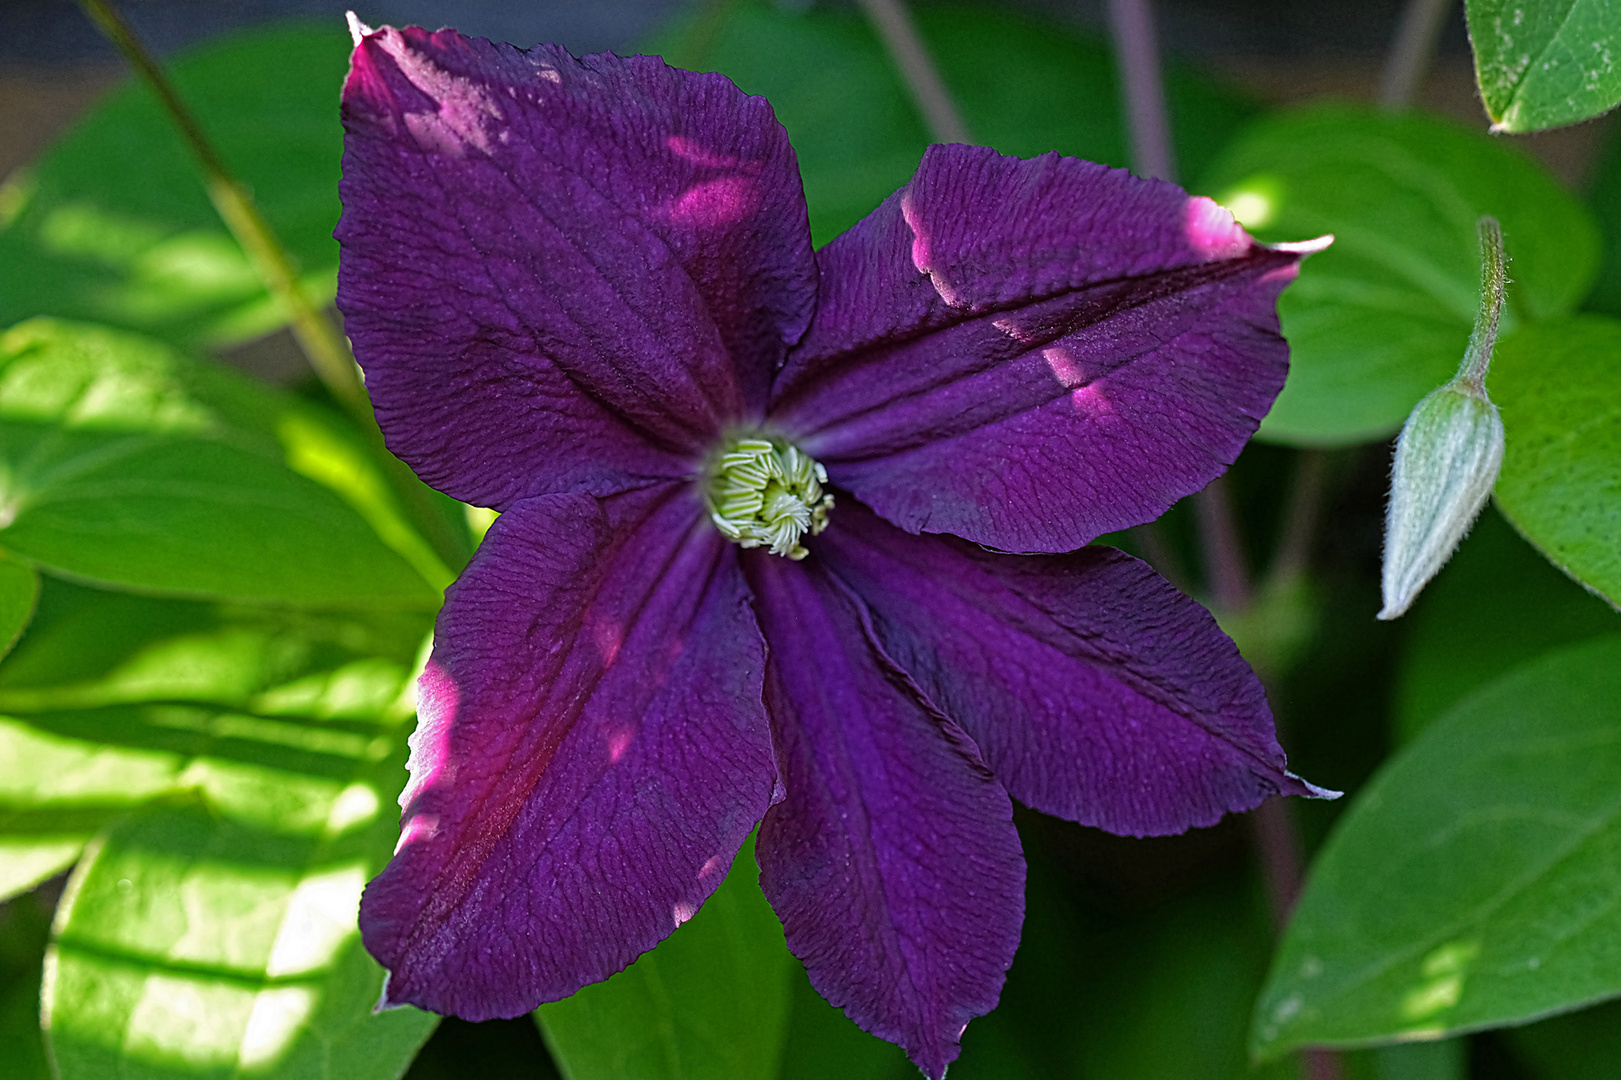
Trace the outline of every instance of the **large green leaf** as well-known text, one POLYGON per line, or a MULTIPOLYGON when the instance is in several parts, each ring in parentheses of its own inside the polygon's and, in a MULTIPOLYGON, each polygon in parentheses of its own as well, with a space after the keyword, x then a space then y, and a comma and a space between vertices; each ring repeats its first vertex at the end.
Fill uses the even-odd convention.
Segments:
POLYGON ((1342 1045, 1419 1038, 1525 1021, 1621 993, 1621 882, 1614 870, 1621 858, 1621 634, 1559 649, 1515 670, 1460 703, 1388 763, 1352 805, 1317 860, 1257 1007, 1252 1049, 1268 1058, 1304 1044, 1342 1045))
POLYGON ((21 634, 32 616, 39 588, 38 575, 32 568, 8 558, 0 552, 0 658, 4 657, 21 634))
POLYGON ((792 977, 799 964, 787 950, 780 924, 759 888, 752 840, 739 853, 726 880, 697 913, 660 946, 605 982, 586 987, 566 1000, 542 1006, 537 1014, 556 1062, 571 1080, 775 1080, 783 1048, 792 1000, 792 977))
POLYGON ((412 707, 406 691, 420 616, 413 626, 100 593, 51 585, 38 622, 0 672, 0 752, 19 766, 2 770, 0 834, 20 842, 47 832, 96 832, 64 895, 48 960, 44 1009, 54 1059, 63 1078, 245 1076, 360 1078, 398 1076, 433 1026, 434 1017, 409 1009, 372 1016, 383 974, 360 945, 354 916, 361 887, 388 859, 397 831, 391 805, 403 782, 404 722, 412 707), (99 642, 88 661, 75 656, 74 644, 99 642))
POLYGON ((1621 103, 1621 16, 1612 0, 1467 0, 1466 11, 1481 98, 1497 129, 1512 132, 1527 132, 1574 123, 1598 115, 1621 103))
POLYGON ((1489 506, 1455 556, 1427 588, 1405 620, 1407 636, 1395 684, 1394 723, 1401 740, 1406 742, 1468 693, 1513 667, 1555 647, 1606 634, 1621 633, 1621 615, 1554 568, 1489 506))
POLYGON ((362 620, 103 593, 48 580, 36 623, 0 669, 0 897, 13 895, 73 864, 91 835, 119 814, 182 787, 219 788, 220 771, 188 772, 199 757, 276 766, 290 772, 324 775, 333 768, 333 755, 360 752, 376 737, 362 720, 395 709, 404 672, 427 625, 423 616, 362 620), (318 720, 270 718, 291 712, 318 720))
MULTIPOLYGON (((855 11, 828 5, 808 7, 739 0, 713 25, 702 12, 690 23, 649 43, 675 64, 722 72, 748 92, 765 96, 792 137, 804 179, 813 233, 820 244, 848 228, 910 178, 929 139, 911 99, 866 19, 855 11)), ((1108 47, 1067 29, 991 6, 947 3, 918 6, 917 23, 974 138, 1006 153, 1027 156, 1053 151, 1118 165, 1127 164, 1115 71, 1108 47)), ((1209 79, 1172 65, 1167 76, 1168 103, 1175 123, 1176 150, 1187 172, 1202 169, 1252 108, 1240 98, 1209 79)))
POLYGON ((1290 378, 1259 432, 1262 439, 1298 446, 1338 446, 1394 434, 1419 398, 1450 378, 1462 358, 1477 307, 1480 264, 1475 223, 1481 214, 1494 214, 1503 225, 1514 280, 1505 325, 1568 313, 1580 303, 1593 282, 1598 254, 1597 230, 1588 212, 1531 159, 1503 142, 1433 117, 1331 103, 1277 114, 1256 123, 1232 146, 1200 183, 1263 239, 1278 242, 1334 233, 1333 247, 1308 259, 1280 302, 1283 330, 1291 345, 1290 378))
POLYGON ((1591 314, 1564 322, 1526 327, 1499 345, 1487 386, 1501 410, 1507 440, 1503 465, 1496 488, 1496 502, 1505 515, 1557 565, 1614 604, 1621 605, 1621 320, 1591 314))
POLYGON ((100 328, 36 318, 0 336, 0 548, 51 570, 94 581, 144 590, 333 606, 383 605, 433 607, 449 573, 400 516, 386 483, 356 438, 316 409, 218 366, 186 358, 153 340, 100 328))
MULTIPOLYGON (((247 259, 225 228, 204 192, 196 164, 170 121, 145 88, 130 84, 97 107, 33 166, 14 174, 0 193, 0 326, 40 312, 132 327, 179 342, 230 342, 257 336, 284 321, 247 259)), ((336 104, 350 43, 339 20, 314 25, 253 31, 207 45, 173 62, 171 76, 229 166, 253 189, 267 218, 304 270, 315 295, 333 295, 338 251, 331 234, 336 221, 341 131, 336 104)))

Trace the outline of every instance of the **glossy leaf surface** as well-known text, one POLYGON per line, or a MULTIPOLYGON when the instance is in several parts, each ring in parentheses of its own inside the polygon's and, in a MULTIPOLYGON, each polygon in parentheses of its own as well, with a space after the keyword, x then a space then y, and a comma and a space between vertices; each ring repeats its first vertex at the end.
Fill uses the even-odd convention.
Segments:
POLYGON ((0 658, 3 658, 21 635, 33 613, 39 587, 38 574, 30 567, 0 554, 0 658))
POLYGON ((1451 377, 1464 353, 1478 302, 1480 265, 1475 222, 1488 213, 1501 221, 1511 261, 1510 309, 1504 324, 1565 314, 1579 305, 1593 282, 1598 254, 1598 232, 1588 212, 1538 165, 1509 144, 1435 118, 1338 104, 1312 106, 1272 115, 1247 129, 1198 184, 1230 209, 1261 239, 1280 242, 1333 233, 1333 247, 1304 261, 1299 278, 1279 300, 1283 331, 1292 346, 1290 379, 1261 427, 1259 438, 1288 445, 1332 447, 1393 435, 1419 399, 1451 377))
POLYGON ((1481 98, 1496 127, 1504 131, 1522 133, 1578 122, 1608 111, 1621 100, 1621 21, 1611 0, 1467 0, 1466 11, 1481 98))
POLYGON ((1459 550, 1405 618, 1407 633, 1394 688, 1394 727, 1399 741, 1410 740, 1458 701, 1502 673, 1553 648, 1594 637, 1621 632, 1621 614, 1555 568, 1489 505, 1459 550))
POLYGON ((793 980, 799 964, 787 950, 780 924, 760 890, 752 840, 743 846, 725 882, 675 934, 622 972, 567 999, 540 1007, 537 1014, 555 1061, 571 1080, 775 1080, 793 1003, 793 980))
POLYGON ((1497 505, 1512 522, 1558 566, 1615 605, 1621 606, 1621 321, 1603 316, 1584 316, 1567 322, 1527 327, 1500 344, 1487 384, 1501 411, 1508 443, 1496 490, 1497 505))
POLYGON ((449 576, 425 544, 401 521, 390 493, 356 438, 318 410, 224 368, 189 359, 152 340, 100 328, 41 319, 19 324, 0 340, 0 548, 66 575, 142 590, 331 606, 436 606, 437 592, 422 576, 449 576))
POLYGON ((1391 761, 1360 794, 1318 857, 1257 1007, 1251 1047, 1268 1058, 1305 1044, 1347 1045, 1428 1037, 1530 1020, 1621 992, 1621 885, 1613 871, 1621 854, 1621 635, 1611 635, 1545 654, 1466 698, 1391 761))

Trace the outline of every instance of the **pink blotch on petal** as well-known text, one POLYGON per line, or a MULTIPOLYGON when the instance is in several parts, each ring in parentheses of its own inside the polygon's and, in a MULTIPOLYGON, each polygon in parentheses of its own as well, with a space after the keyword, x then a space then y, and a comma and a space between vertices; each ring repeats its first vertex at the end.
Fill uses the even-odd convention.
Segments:
POLYGON ((396 853, 409 844, 432 836, 437 831, 438 815, 411 812, 411 806, 424 791, 443 780, 447 782, 452 778, 445 771, 450 768, 449 739, 459 706, 460 692, 455 682, 439 664, 430 659, 417 683, 418 719, 416 729, 408 740, 410 754, 407 766, 410 776, 398 800, 406 815, 396 853))
POLYGON ((903 219, 913 234, 912 261, 916 269, 929 278, 939 296, 948 306, 955 307, 963 306, 958 292, 943 276, 934 261, 931 240, 920 222, 911 193, 907 192, 901 199, 900 206, 903 219))
POLYGON ((761 204, 760 194, 754 181, 741 177, 734 176, 697 183, 683 192, 667 208, 666 215, 672 223, 690 228, 714 228, 733 224, 754 214, 761 204))
POLYGON ((684 136, 672 135, 666 141, 667 147, 679 157, 697 164, 718 168, 735 168, 740 164, 740 160, 734 156, 720 154, 684 136))
POLYGON ((610 763, 617 763, 628 748, 634 735, 634 728, 627 727, 613 731, 608 735, 607 744, 610 763))
POLYGON ((1200 196, 1189 199, 1184 208, 1184 230, 1189 243, 1202 257, 1210 259, 1224 259, 1242 256, 1250 250, 1253 242, 1242 226, 1237 223, 1231 212, 1208 198, 1200 196))

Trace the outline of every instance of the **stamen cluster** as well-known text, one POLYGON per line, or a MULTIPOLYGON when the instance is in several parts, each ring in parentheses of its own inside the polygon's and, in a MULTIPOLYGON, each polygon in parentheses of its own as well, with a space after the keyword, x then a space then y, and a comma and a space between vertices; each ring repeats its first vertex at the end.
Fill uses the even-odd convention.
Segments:
POLYGON ((834 499, 822 489, 827 477, 824 467, 792 445, 761 437, 730 439, 715 465, 705 495, 714 525, 728 538, 746 549, 769 544, 770 553, 797 561, 804 559, 809 552, 799 541, 806 532, 814 536, 825 530, 834 499))

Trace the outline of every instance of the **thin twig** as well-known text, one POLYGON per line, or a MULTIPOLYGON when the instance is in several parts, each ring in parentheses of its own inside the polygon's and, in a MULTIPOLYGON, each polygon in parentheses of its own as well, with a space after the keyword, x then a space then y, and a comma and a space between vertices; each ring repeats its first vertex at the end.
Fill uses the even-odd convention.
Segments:
POLYGON ((1109 17, 1119 72, 1120 86, 1127 116, 1133 166, 1139 175, 1175 181, 1176 167, 1164 94, 1152 5, 1148 0, 1109 0, 1109 17))
POLYGON ((1241 612, 1248 607, 1253 597, 1247 564, 1226 478, 1218 477, 1194 497, 1201 543, 1205 558, 1210 595, 1214 606, 1224 614, 1241 612))
POLYGON ((272 295, 282 304, 294 335, 317 374, 343 406, 367 423, 372 423, 371 408, 356 367, 342 335, 310 299, 288 255, 245 188, 231 174, 193 114, 175 90, 167 76, 116 9, 106 0, 79 0, 84 10, 145 80, 179 128, 202 167, 208 193, 222 219, 249 256, 272 295))
POLYGON ((916 28, 903 0, 861 0, 861 4, 900 73, 936 143, 968 143, 972 141, 967 128, 916 28))
MULTIPOLYGON (((443 561, 456 564, 464 557, 463 546, 434 504, 434 498, 404 463, 386 450, 366 391, 344 335, 310 297, 299 278, 293 260, 259 210, 247 188, 235 178, 163 70, 119 12, 106 0, 80 0, 81 7, 142 77, 173 120, 202 168, 205 188, 222 220, 243 248, 271 295, 281 304, 293 334, 314 371, 341 406, 351 414, 418 529, 443 561)), ((437 587, 453 576, 447 568, 424 568, 437 587)))
POLYGON ((1408 0, 1382 74, 1379 96, 1379 104, 1388 110, 1400 110, 1410 105, 1417 92, 1434 54, 1447 17, 1456 0, 1408 0))
POLYGON ((1269 582, 1282 582, 1305 572, 1311 554, 1311 546, 1322 507, 1326 472, 1326 454, 1319 450, 1302 450, 1296 454, 1296 469, 1286 510, 1282 534, 1268 574, 1269 582))

